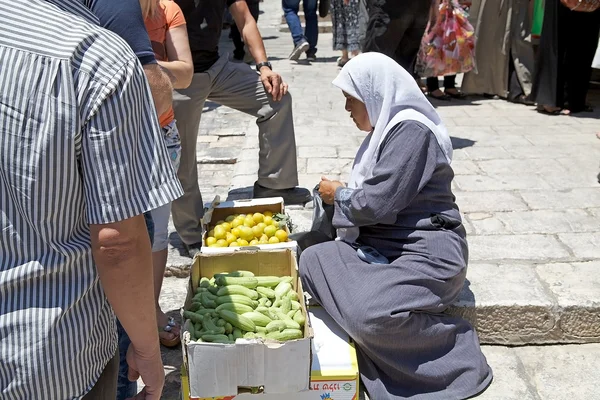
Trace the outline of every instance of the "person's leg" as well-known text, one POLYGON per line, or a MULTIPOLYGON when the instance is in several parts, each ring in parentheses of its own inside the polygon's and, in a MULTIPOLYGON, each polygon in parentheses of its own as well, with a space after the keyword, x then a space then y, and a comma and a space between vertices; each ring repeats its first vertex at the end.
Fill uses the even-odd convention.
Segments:
POLYGON ((168 254, 168 224, 171 208, 171 204, 167 204, 152 211, 152 215, 156 225, 156 239, 152 249, 152 257, 154 284, 155 307, 160 343, 168 347, 173 347, 179 343, 179 338, 180 330, 179 326, 174 320, 170 320, 160 307, 159 301, 162 285, 168 254))
POLYGON ((379 52, 387 55, 395 59, 396 54, 396 50, 406 29, 410 26, 411 16, 406 14, 401 15, 397 18, 392 20, 380 2, 371 0, 368 9, 369 17, 365 36, 363 44, 363 52, 379 52))
POLYGON ((430 77, 426 78, 426 83, 428 92, 434 92, 439 90, 439 81, 438 77, 430 77))
POLYGON ((559 0, 546 0, 544 7, 544 19, 540 43, 535 63, 534 83, 532 89, 531 100, 537 102, 539 111, 555 113, 559 111, 564 105, 564 71, 563 64, 566 45, 564 38, 566 36, 560 32, 559 26, 563 24, 563 20, 571 11, 561 4, 559 0))
POLYGON ((292 60, 298 60, 301 54, 305 52, 309 47, 308 41, 304 35, 299 17, 298 15, 300 0, 282 0, 282 7, 284 12, 285 18, 291 33, 294 45, 294 49, 289 57, 292 60))
MULTIPOLYGON (((168 227, 171 210, 171 202, 150 212, 155 223, 155 239, 152 248, 153 272, 156 315, 161 343, 168 347, 176 346, 179 342, 180 329, 173 319, 168 318, 160 308, 159 301, 162 285, 168 254, 168 227)), ((175 121, 173 121, 162 129, 170 160, 176 172, 179 168, 181 156, 181 140, 175 121)))
POLYGON ((191 85, 186 89, 175 91, 173 106, 181 140, 181 162, 178 172, 178 176, 184 190, 184 195, 172 203, 172 210, 174 225, 184 244, 196 246, 202 239, 202 228, 199 220, 203 217, 203 202, 198 183, 196 152, 197 139, 202 109, 211 86, 211 81, 208 73, 196 73, 193 78, 191 85))
POLYGON ((417 56, 429 19, 429 14, 431 2, 427 1, 419 1, 417 2, 412 2, 410 6, 407 10, 407 14, 411 16, 410 24, 405 29, 400 41, 395 50, 395 60, 410 73, 413 73, 417 56))
MULTIPOLYGON (((117 394, 117 399, 120 399, 117 392, 117 376, 119 368, 119 352, 117 352, 107 364, 98 380, 92 389, 87 394, 83 396, 82 400, 113 400, 117 394)), ((135 396, 137 392, 137 383, 133 382, 135 389, 129 397, 135 396)))
POLYGON ((318 1, 316 0, 303 0, 303 8, 305 19, 305 36, 309 44, 309 49, 306 51, 307 55, 315 56, 317 52, 318 32, 318 19, 317 15, 318 1))
POLYGON ((118 348, 119 355, 118 364, 117 393, 116 400, 124 400, 134 396, 137 392, 137 383, 129 381, 128 376, 128 369, 129 367, 126 360, 126 355, 131 342, 126 332, 118 319, 117 320, 118 348))
MULTIPOLYGON (((297 204, 306 202, 311 198, 309 190, 304 189, 284 190, 294 188, 298 183, 295 136, 293 120, 291 94, 287 94, 278 102, 273 101, 272 97, 266 93, 258 73, 247 65, 233 63, 225 61, 219 61, 221 70, 214 79, 214 88, 209 97, 210 100, 257 117, 257 124, 259 128, 259 158, 258 183, 262 188, 275 189, 269 193, 282 196, 287 204, 297 204)), ((270 197, 262 194, 256 197, 270 197)))
POLYGON ((245 54, 244 43, 242 39, 238 28, 236 24, 231 25, 231 33, 230 31, 231 38, 234 44, 234 50, 233 55, 234 59, 239 60, 243 60, 245 54))
POLYGON ((583 111, 586 107, 586 100, 592 69, 591 67, 594 56, 597 49, 600 26, 600 11, 591 13, 581 12, 575 12, 571 13, 568 24, 561 29, 567 37, 568 47, 565 58, 565 70, 567 89, 567 95, 568 109, 573 113, 583 111))

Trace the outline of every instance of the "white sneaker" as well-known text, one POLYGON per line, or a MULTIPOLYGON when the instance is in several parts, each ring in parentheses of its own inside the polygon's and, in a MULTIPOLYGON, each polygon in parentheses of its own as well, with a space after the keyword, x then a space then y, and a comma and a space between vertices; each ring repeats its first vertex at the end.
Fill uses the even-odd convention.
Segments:
POLYGON ((297 61, 303 53, 304 53, 308 50, 310 46, 308 42, 307 41, 303 41, 297 45, 292 52, 289 57, 289 59, 293 61, 297 61))

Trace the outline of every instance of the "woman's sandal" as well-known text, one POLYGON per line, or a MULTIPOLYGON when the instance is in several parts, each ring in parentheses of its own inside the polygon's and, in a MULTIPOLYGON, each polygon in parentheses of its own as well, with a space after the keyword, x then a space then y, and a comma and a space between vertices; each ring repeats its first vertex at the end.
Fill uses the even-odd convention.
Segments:
POLYGON ((451 97, 449 94, 444 93, 441 95, 435 95, 430 92, 429 94, 428 92, 428 96, 434 99, 442 101, 450 101, 451 97))
MULTIPOLYGON (((175 335, 175 337, 171 339, 164 338, 159 336, 159 338, 161 345, 171 348, 176 346, 180 343, 180 339, 179 335, 175 335)), ((162 331, 170 333, 172 333, 174 327, 180 326, 175 322, 175 321, 173 317, 169 317, 168 322, 166 326, 162 328, 162 331)))
POLYGON ((536 109, 537 112, 543 114, 552 116, 563 115, 569 115, 569 110, 558 108, 550 108, 542 105, 538 105, 536 109))
POLYGON ((337 60, 337 66, 341 68, 344 67, 349 60, 350 59, 344 59, 341 57, 340 56, 337 60))

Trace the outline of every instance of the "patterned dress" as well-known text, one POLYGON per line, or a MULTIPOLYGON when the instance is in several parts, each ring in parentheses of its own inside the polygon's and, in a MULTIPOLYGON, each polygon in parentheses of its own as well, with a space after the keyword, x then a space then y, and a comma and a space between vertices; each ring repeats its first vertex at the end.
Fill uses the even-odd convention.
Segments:
POLYGON ((359 51, 361 38, 361 9, 360 0, 350 0, 348 5, 344 4, 344 0, 331 0, 331 13, 333 29, 333 49, 338 50, 359 51))

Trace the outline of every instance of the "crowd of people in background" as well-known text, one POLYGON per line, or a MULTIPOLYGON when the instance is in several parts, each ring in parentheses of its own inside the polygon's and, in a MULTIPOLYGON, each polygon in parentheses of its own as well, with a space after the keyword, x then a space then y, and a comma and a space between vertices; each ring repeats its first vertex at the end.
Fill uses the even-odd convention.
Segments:
MULTIPOLYGON (((362 52, 376 51, 386 54, 415 76, 424 92, 436 100, 448 101, 454 98, 462 99, 469 95, 480 95, 505 99, 512 102, 536 106, 539 112, 552 115, 576 113, 592 109, 585 101, 591 76, 592 61, 597 48, 600 29, 600 11, 584 12, 569 9, 561 0, 514 0, 502 1, 480 0, 435 0, 431 1, 401 0, 393 2, 370 2, 366 0, 330 0, 330 8, 333 36, 333 49, 343 52, 336 62, 341 68, 353 57, 362 52), (456 75, 450 74, 443 77, 443 92, 440 88, 438 77, 417 75, 415 64, 424 34, 435 22, 440 3, 448 2, 461 7, 468 11, 475 36, 475 68, 464 75, 460 91, 456 85, 456 75), (532 24, 536 10, 542 10, 543 23, 539 40, 532 38, 532 24), (426 78, 426 84, 422 85, 422 78, 426 78)), ((295 44, 289 59, 297 61, 304 52, 310 62, 315 60, 318 27, 316 0, 304 0, 306 27, 303 34, 298 13, 300 0, 284 0, 283 9, 295 44)))

